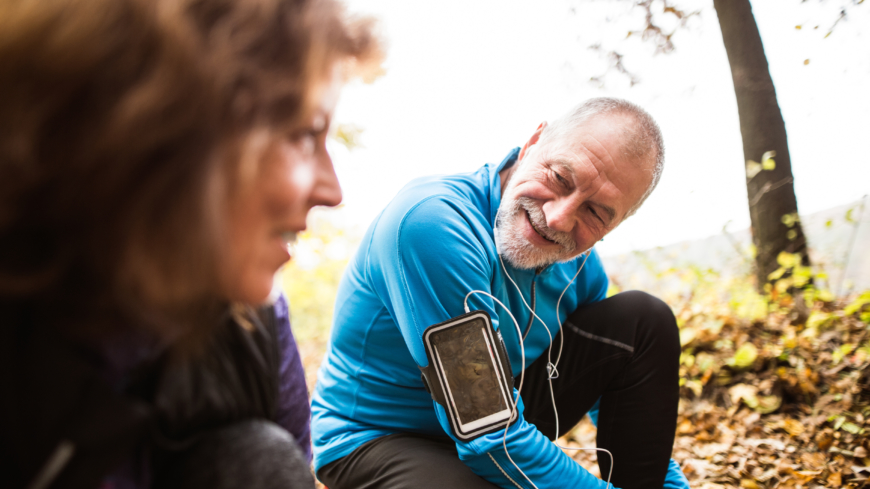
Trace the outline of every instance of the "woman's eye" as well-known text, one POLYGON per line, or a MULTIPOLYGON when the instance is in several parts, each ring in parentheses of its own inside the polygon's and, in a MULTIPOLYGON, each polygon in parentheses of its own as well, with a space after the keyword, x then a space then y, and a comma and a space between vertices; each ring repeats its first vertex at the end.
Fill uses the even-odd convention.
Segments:
POLYGON ((316 146, 318 134, 312 130, 304 130, 297 133, 290 137, 291 144, 297 147, 298 150, 304 154, 310 154, 314 152, 316 146))

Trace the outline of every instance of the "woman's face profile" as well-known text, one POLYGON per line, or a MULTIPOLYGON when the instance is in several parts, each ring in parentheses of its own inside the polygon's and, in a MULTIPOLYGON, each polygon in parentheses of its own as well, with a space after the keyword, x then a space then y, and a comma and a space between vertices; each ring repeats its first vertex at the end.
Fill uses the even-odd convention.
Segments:
POLYGON ((297 233, 305 230, 307 213, 315 206, 335 206, 341 202, 342 194, 325 142, 340 87, 340 77, 336 74, 324 87, 318 98, 315 111, 294 133, 271 143, 265 154, 251 185, 231 203, 227 218, 228 252, 220 267, 221 289, 226 299, 256 305, 264 303, 271 293, 275 272, 290 259, 287 241, 292 241, 297 233))

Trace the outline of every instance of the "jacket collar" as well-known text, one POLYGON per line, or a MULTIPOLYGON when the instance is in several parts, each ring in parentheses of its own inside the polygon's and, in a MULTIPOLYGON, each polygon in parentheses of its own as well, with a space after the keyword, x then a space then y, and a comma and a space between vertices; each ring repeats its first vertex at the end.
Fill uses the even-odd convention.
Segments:
POLYGON ((516 147, 510 151, 497 167, 494 168, 490 177, 490 224, 494 226, 497 213, 501 200, 501 183, 500 172, 516 163, 520 151, 520 147, 516 147))

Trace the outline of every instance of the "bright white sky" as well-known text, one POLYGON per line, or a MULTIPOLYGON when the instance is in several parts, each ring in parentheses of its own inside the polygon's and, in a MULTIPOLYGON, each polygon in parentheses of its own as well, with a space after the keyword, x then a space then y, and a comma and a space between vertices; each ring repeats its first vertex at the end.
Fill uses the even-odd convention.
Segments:
MULTIPOLYGON (((332 148, 345 196, 342 221, 365 227, 409 179, 424 175, 471 171, 488 162, 499 162, 512 147, 522 145, 542 120, 552 120, 580 101, 595 96, 621 96, 642 105, 658 120, 665 137, 668 158, 661 184, 642 209, 599 244, 600 253, 609 255, 718 234, 727 222, 731 231, 749 226, 737 108, 729 68, 712 0, 683 2, 703 9, 674 39, 675 53, 653 56, 653 45, 625 35, 644 24, 639 10, 631 11, 631 1, 549 0, 534 1, 472 0, 454 1, 363 0, 349 2, 351 10, 376 16, 388 45, 385 75, 370 86, 356 82, 345 88, 335 120, 363 127, 362 147, 348 153, 343 147, 332 148), (607 75, 603 85, 590 83, 588 78, 605 73, 606 61, 588 46, 598 43, 625 53, 625 65, 642 80, 634 87, 614 71, 607 75)), ((870 5, 854 6, 828 39, 822 39, 847 1, 756 0, 753 4, 787 128, 799 209, 809 213, 853 201, 870 192, 870 157, 858 148, 867 146, 870 110, 870 5)))

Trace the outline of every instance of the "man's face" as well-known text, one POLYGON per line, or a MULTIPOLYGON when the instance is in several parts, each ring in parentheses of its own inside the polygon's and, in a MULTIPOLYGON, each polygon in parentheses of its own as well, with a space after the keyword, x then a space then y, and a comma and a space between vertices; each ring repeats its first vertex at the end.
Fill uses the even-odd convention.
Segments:
POLYGON ((543 124, 525 146, 504 190, 499 211, 498 238, 500 253, 516 267, 529 269, 569 260, 588 250, 606 234, 615 228, 643 195, 651 181, 653 161, 638 161, 626 155, 622 144, 624 124, 632 123, 627 118, 618 115, 597 117, 565 138, 536 144, 543 124))

